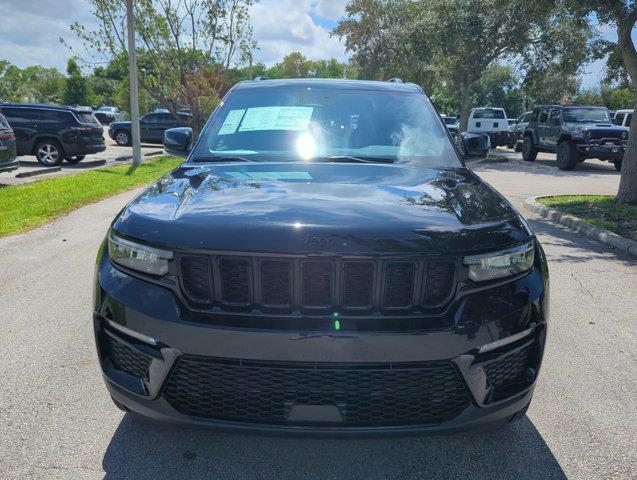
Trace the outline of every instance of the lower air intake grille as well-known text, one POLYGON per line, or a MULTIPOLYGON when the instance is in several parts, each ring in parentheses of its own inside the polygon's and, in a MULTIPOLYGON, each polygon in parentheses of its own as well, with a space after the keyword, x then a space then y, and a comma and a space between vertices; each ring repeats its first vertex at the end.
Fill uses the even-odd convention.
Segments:
POLYGON ((138 351, 119 341, 107 334, 104 334, 104 354, 111 362, 114 368, 140 378, 145 376, 151 361, 150 357, 138 351))
POLYGON ((491 400, 498 400, 509 397, 521 391, 529 385, 534 378, 534 374, 530 373, 536 362, 533 359, 533 349, 536 346, 532 344, 516 352, 498 359, 484 366, 488 386, 493 388, 493 394, 491 400))
POLYGON ((338 407, 343 425, 364 426, 423 424, 435 424, 451 420, 462 412, 471 403, 468 394, 455 366, 449 362, 433 362, 413 364, 375 364, 371 365, 347 364, 305 364, 218 360, 201 357, 186 356, 179 359, 167 382, 164 392, 165 399, 178 411, 188 416, 214 420, 242 421, 252 423, 285 424, 303 423, 288 420, 288 414, 296 405, 329 406, 338 407))

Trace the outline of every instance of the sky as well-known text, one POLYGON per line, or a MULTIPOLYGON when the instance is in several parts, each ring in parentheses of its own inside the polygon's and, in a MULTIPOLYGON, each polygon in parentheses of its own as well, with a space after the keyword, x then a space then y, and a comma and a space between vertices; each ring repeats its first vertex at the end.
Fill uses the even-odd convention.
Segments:
MULTIPOLYGON (((80 22, 89 30, 95 28, 96 22, 91 14, 89 4, 84 0, 0 0, 0 59, 5 59, 20 67, 36 64, 57 68, 63 72, 70 54, 68 48, 59 42, 61 36, 78 52, 86 52, 81 43, 70 30, 71 23, 80 22)), ((342 61, 347 59, 343 43, 339 39, 330 36, 329 32, 344 15, 347 0, 259 0, 252 5, 251 17, 254 30, 254 37, 260 49, 255 55, 256 60, 271 65, 290 52, 299 51, 310 59, 335 58, 342 61)), ((599 61, 584 68, 582 79, 584 88, 596 86, 602 77, 605 62, 599 61)), ((600 25, 600 29, 608 39, 613 39, 612 28, 600 25)), ((91 56, 84 53, 82 57, 90 60, 91 56)))

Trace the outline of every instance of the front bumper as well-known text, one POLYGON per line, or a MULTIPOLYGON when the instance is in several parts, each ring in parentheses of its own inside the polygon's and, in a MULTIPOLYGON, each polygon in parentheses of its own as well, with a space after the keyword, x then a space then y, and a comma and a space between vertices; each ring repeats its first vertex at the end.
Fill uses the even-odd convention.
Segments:
POLYGON ((625 150, 625 142, 617 143, 609 142, 607 143, 596 143, 578 144, 577 147, 578 152, 586 157, 597 158, 604 160, 614 160, 623 158, 625 150))
MULTIPOLYGON (((175 423, 210 426, 222 430, 338 436, 399 435, 455 432, 506 422, 529 403, 540 367, 546 335, 548 278, 539 266, 516 280, 486 290, 458 293, 444 313, 452 319, 452 327, 445 329, 426 329, 427 318, 422 318, 422 330, 404 332, 316 331, 237 328, 199 321, 185 320, 185 308, 170 291, 131 276, 113 267, 102 248, 98 262, 95 290, 94 326, 100 362, 109 393, 128 409, 153 419, 175 423), (348 405, 337 405, 330 411, 301 412, 301 416, 277 422, 247 420, 213 415, 205 418, 185 413, 167 391, 181 361, 190 358, 225 365, 267 365, 272 368, 301 366, 307 382, 313 382, 307 372, 330 368, 329 379, 341 369, 365 371, 381 364, 383 369, 417 368, 440 363, 451 364, 461 380, 467 401, 451 417, 439 422, 404 422, 367 425, 344 422, 348 405), (489 366, 513 358, 525 348, 531 352, 525 380, 503 394, 489 384, 489 366), (129 367, 121 367, 122 363, 111 359, 112 351, 105 347, 105 339, 146 358, 148 362, 134 375, 139 366, 127 359, 129 367), (480 354, 480 347, 517 336, 521 338, 480 354), (334 418, 333 414, 339 410, 343 418, 334 418)), ((245 396, 255 392, 248 390, 254 375, 248 374, 241 383, 245 396)), ((273 385, 290 383, 290 377, 280 377, 273 385)), ((356 320, 340 317, 343 325, 356 320)))

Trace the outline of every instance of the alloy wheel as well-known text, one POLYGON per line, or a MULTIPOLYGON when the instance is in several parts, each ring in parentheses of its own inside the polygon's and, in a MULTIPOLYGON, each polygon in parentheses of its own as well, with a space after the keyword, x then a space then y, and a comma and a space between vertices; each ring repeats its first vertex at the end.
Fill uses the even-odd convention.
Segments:
POLYGON ((59 157, 59 151, 55 145, 50 144, 42 144, 39 148, 37 154, 39 159, 42 163, 49 164, 57 164, 59 157))

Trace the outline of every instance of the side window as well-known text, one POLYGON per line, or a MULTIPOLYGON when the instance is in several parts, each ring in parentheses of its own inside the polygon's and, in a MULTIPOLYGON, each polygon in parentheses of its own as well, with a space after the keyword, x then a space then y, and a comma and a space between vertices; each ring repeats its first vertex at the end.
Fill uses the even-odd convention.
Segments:
POLYGON ((548 108, 543 108, 540 113, 538 121, 538 123, 547 123, 548 118, 549 110, 548 108))
POLYGON ((1 112, 0 114, 0 129, 5 129, 9 128, 9 124, 1 112))
POLYGON ((632 113, 628 113, 625 121, 624 126, 629 127, 631 127, 630 126, 632 119, 632 113))
POLYGON ((623 113, 616 113, 614 118, 613 119, 613 124, 618 125, 623 125, 624 119, 626 115, 623 113))
POLYGON ((531 113, 529 120, 529 122, 537 122, 538 120, 540 109, 539 107, 536 107, 531 113))
POLYGON ((158 123, 158 115, 153 114, 149 114, 144 117, 144 122, 150 124, 154 124, 158 123))
POLYGON ((161 123, 172 124, 176 123, 176 121, 175 117, 171 114, 162 114, 161 113, 160 118, 161 123))
POLYGON ((37 118, 37 112, 26 108, 6 108, 6 107, 2 110, 10 124, 15 123, 27 123, 34 122, 37 118))
POLYGON ((550 124, 554 126, 559 126, 560 124, 560 117, 561 109, 557 108, 553 108, 550 112, 550 124))
POLYGON ((56 111, 50 110, 41 110, 38 115, 38 120, 40 123, 47 124, 65 123, 69 119, 69 115, 65 112, 56 111))

